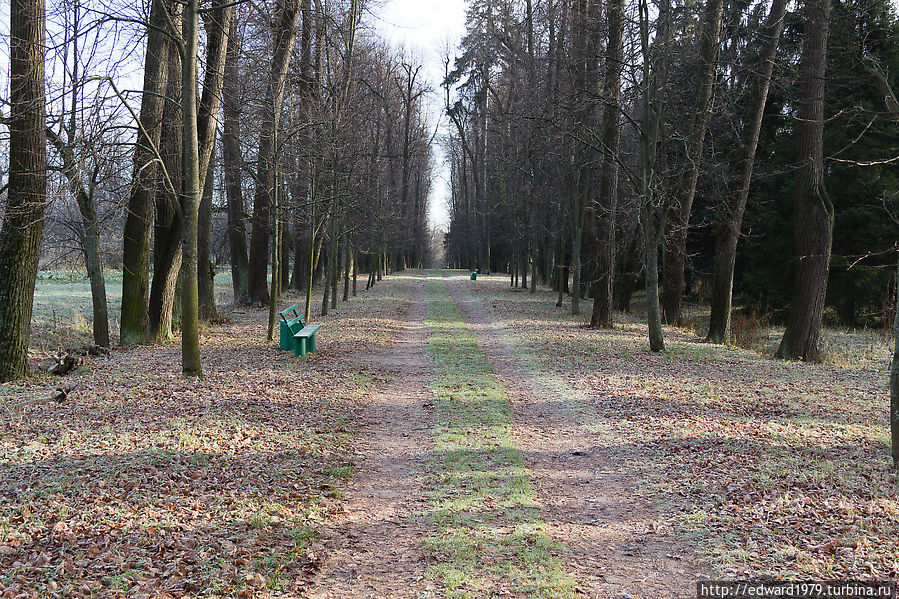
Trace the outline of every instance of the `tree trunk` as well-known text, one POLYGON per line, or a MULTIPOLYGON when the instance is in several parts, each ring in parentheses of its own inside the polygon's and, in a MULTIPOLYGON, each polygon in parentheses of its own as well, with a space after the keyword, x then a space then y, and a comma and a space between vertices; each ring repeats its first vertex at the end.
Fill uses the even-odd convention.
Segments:
POLYGON ((335 218, 332 233, 332 242, 331 249, 333 253, 333 260, 329 260, 330 273, 329 274, 329 279, 331 286, 331 310, 336 309, 337 305, 337 300, 338 286, 340 273, 341 255, 339 227, 335 218))
POLYGON ((670 36, 670 1, 663 0, 659 7, 657 39, 650 46, 649 27, 649 0, 639 0, 640 42, 642 58, 642 95, 643 121, 640 131, 640 179, 641 225, 643 229, 644 255, 647 287, 646 308, 650 350, 656 352, 665 350, 659 296, 658 249, 664 230, 665 212, 658 207, 654 195, 658 141, 660 136, 662 107, 661 92, 666 88, 668 79, 667 71, 670 36), (653 45, 659 48, 660 56, 654 56, 653 45))
MULTIPOLYGON (((889 380, 890 392, 890 417, 891 439, 891 454, 893 459, 894 467, 899 469, 899 309, 897 309, 894 318, 893 328, 894 344, 894 350, 891 367, 889 380)), ((899 281, 899 271, 897 271, 897 281, 899 281)))
MULTIPOLYGON (((187 0, 184 10, 184 58, 182 62, 182 191, 183 228, 182 301, 181 329, 182 333, 182 371, 185 376, 202 377, 202 372, 199 348, 198 261, 198 217, 201 189, 201 161, 197 111, 198 13, 198 0, 187 0)), ((211 136, 206 141, 211 142, 211 136)))
MULTIPOLYGON (((273 340, 276 321, 277 304, 281 291, 281 219, 280 194, 281 190, 280 179, 280 159, 276 157, 274 165, 273 182, 271 198, 272 202, 272 222, 271 273, 271 292, 269 304, 268 332, 267 337, 269 341, 273 340)), ((279 130, 277 114, 275 119, 273 144, 277 147, 279 130)))
POLYGON ((198 245, 197 254, 199 262, 196 266, 198 281, 199 305, 199 319, 208 320, 216 317, 214 286, 214 268, 209 257, 212 219, 212 194, 214 182, 214 162, 216 130, 220 101, 223 87, 224 71, 235 5, 227 0, 216 0, 204 20, 206 35, 206 65, 202 94, 196 117, 196 125, 198 141, 199 195, 198 245))
POLYGON ((722 15, 723 0, 708 0, 701 27, 699 51, 699 88, 696 103, 687 135, 685 163, 675 186, 673 202, 669 210, 665 243, 662 301, 664 321, 669 324, 679 324, 685 285, 684 274, 686 262, 686 242, 691 211, 696 190, 706 131, 710 117, 716 71, 722 15))
MULTIPOLYGON (((169 61, 169 77, 166 92, 168 98, 163 111, 163 132, 160 148, 164 166, 171 178, 174 190, 161 185, 156 186, 153 264, 153 278, 151 283, 149 303, 150 331, 153 339, 160 342, 173 338, 174 304, 182 260, 183 209, 180 204, 182 199, 183 117, 181 108, 183 80, 181 76, 183 64, 175 42, 170 40, 169 61)), ((172 23, 179 29, 172 34, 181 36, 184 16, 182 5, 174 3, 172 23)))
POLYGON ((210 256, 213 186, 215 166, 214 160, 210 160, 207 168, 199 210, 198 233, 198 282, 199 304, 199 318, 203 321, 209 321, 217 317, 215 298, 214 282, 215 268, 210 256))
POLYGON ((643 222, 645 223, 643 232, 646 278, 647 289, 646 294, 646 309, 649 334, 650 350, 654 352, 664 351, 664 340, 662 326, 659 291, 659 276, 658 269, 659 254, 658 249, 663 228, 656 222, 657 218, 652 212, 650 205, 644 211, 643 222))
POLYGON ((145 343, 149 339, 150 246, 154 215, 154 199, 159 178, 160 167, 157 161, 156 151, 160 145, 168 72, 169 41, 167 35, 167 0, 152 0, 145 58, 143 91, 137 140, 135 149, 133 179, 126 214, 123 239, 123 285, 120 327, 120 344, 145 343))
POLYGON ((282 215, 280 222, 281 229, 279 234, 281 242, 281 247, 279 252, 281 273, 279 296, 284 294, 289 286, 291 272, 290 261, 290 248, 291 244, 290 227, 290 222, 287 216, 289 209, 286 203, 287 197, 284 192, 284 184, 279 191, 282 215))
POLYGON ((640 268, 640 258, 642 245, 641 228, 638 224, 635 224, 619 266, 616 270, 616 279, 614 292, 615 302, 615 308, 620 312, 631 313, 631 300, 634 288, 636 284, 640 268))
POLYGON ((297 35, 296 26, 300 5, 299 0, 278 0, 276 28, 274 37, 273 56, 269 73, 258 146, 256 191, 254 198, 253 223, 249 259, 249 298, 252 303, 262 305, 269 302, 267 280, 271 211, 271 196, 274 184, 274 162, 280 159, 280 150, 274 146, 276 116, 281 110, 288 67, 293 45, 297 35))
POLYGON ((222 140, 223 162, 227 200, 228 234, 234 304, 248 304, 248 261, 241 174, 242 161, 240 143, 239 49, 232 35, 227 48, 224 71, 222 108, 223 120, 223 135, 222 140))
POLYGON ((352 259, 352 294, 355 298, 357 295, 357 287, 358 265, 358 252, 354 246, 353 250, 352 259))
POLYGON ((321 310, 321 316, 327 316, 328 312, 330 285, 331 262, 335 259, 334 258, 329 246, 326 258, 328 259, 324 269, 323 296, 321 310))
POLYGON ((592 244, 595 249, 595 273, 591 293, 594 299, 590 326, 608 328, 613 327, 613 283, 615 279, 615 226, 617 206, 617 183, 618 171, 617 156, 620 136, 619 117, 620 81, 622 69, 623 51, 624 0, 611 0, 608 6, 608 36, 603 87, 605 99, 601 124, 601 131, 604 152, 602 160, 599 200, 595 214, 597 221, 593 228, 597 235, 592 244))
POLYGON ((6 209, 0 234, 0 352, 0 382, 6 382, 23 376, 26 370, 34 292, 43 230, 46 199, 45 85, 44 72, 45 34, 45 6, 43 0, 12 0, 10 6, 10 59, 9 170, 6 209))
MULTIPOLYGON (((303 214, 307 209, 306 204, 309 193, 309 169, 308 160, 302 156, 295 156, 295 164, 296 172, 292 179, 292 197, 295 204, 294 235, 294 267, 290 286, 299 291, 305 290, 305 279, 308 272, 308 257, 311 252, 311 235, 307 236, 305 232, 309 228, 304 226, 303 214)), ((302 16, 300 42, 300 64, 301 84, 297 93, 302 104, 300 111, 304 118, 308 118, 307 106, 312 100, 313 84, 312 79, 312 17, 311 0, 301 0, 301 12, 302 16)), ((312 217, 313 209, 308 208, 310 222, 309 227, 313 227, 312 217)), ((310 136, 301 134, 301 139, 308 145, 310 136)))
POLYGON ((760 36, 765 42, 761 55, 761 70, 757 76, 748 108, 748 118, 744 125, 740 150, 738 179, 735 192, 729 197, 728 204, 720 218, 716 240, 715 263, 712 289, 710 322, 706 340, 717 343, 725 343, 730 339, 733 280, 737 245, 750 188, 755 157, 777 48, 782 30, 787 0, 774 0, 760 36))
POLYGON ((834 219, 834 209, 824 187, 824 165, 823 150, 825 71, 830 0, 806 0, 805 6, 806 20, 800 68, 800 92, 797 128, 797 168, 794 187, 794 280, 790 311, 784 335, 775 356, 784 359, 799 359, 814 362, 822 360, 821 329, 829 267, 834 219))
POLYGON ((349 298, 349 290, 351 266, 352 259, 351 258, 351 254, 349 250, 349 242, 345 233, 343 244, 344 283, 342 301, 346 302, 349 298))

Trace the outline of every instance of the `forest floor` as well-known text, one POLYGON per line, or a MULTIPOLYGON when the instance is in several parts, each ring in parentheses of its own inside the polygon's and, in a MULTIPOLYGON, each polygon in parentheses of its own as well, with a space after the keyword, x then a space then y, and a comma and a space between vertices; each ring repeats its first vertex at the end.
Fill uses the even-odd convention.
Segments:
POLYGON ((0 596, 176 597, 180 596, 417 597, 691 597, 697 580, 774 576, 788 579, 899 577, 899 489, 888 458, 888 342, 872 333, 828 332, 830 356, 822 366, 776 361, 759 352, 706 344, 691 330, 666 328, 666 352, 649 353, 641 319, 619 313, 614 331, 587 329, 588 301, 578 317, 556 307, 553 293, 512 289, 504 276, 479 276, 476 282, 457 270, 397 273, 323 319, 317 353, 300 361, 264 340, 266 311, 225 309, 223 323, 203 328, 204 380, 181 379, 178 344, 134 348, 89 361, 65 382, 80 387, 68 401, 8 410, 17 401, 49 395, 60 380, 40 375, 0 390, 0 596))

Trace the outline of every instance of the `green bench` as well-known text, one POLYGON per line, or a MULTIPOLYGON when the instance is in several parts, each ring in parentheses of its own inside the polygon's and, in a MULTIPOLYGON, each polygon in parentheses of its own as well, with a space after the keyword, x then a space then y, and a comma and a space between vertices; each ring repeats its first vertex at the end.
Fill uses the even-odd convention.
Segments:
POLYGON ((298 311, 298 307, 296 304, 279 313, 280 319, 280 323, 279 346, 282 351, 289 351, 294 349, 294 334, 304 328, 305 324, 298 311))
POLYGON ((298 313, 298 305, 294 305, 279 313, 280 325, 279 346, 282 351, 293 351, 296 357, 301 357, 315 352, 315 334, 322 325, 306 325, 302 316, 298 313))

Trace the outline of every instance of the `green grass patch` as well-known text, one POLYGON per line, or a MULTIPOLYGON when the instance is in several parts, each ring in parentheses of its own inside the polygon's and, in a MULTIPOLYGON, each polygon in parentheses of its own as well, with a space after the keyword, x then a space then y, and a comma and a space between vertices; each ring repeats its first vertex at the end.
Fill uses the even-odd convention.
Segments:
POLYGON ((429 574, 443 582, 448 598, 486 596, 505 587, 523 591, 538 597, 574 597, 574 581, 565 574, 559 556, 564 548, 550 538, 539 518, 537 502, 521 452, 516 448, 511 427, 511 410, 502 383, 485 354, 478 349, 476 336, 465 323, 442 278, 430 274, 427 281, 428 327, 428 350, 439 366, 439 375, 432 387, 437 418, 435 455, 430 464, 431 499, 438 532, 424 541, 439 561, 429 574))

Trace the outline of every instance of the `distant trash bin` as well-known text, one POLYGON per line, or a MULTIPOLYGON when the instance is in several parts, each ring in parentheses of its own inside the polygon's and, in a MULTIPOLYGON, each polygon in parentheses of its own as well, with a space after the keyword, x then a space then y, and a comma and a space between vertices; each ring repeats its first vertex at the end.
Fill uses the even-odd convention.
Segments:
POLYGON ((475 281, 476 281, 477 277, 477 272, 475 271, 476 272, 471 272, 470 276, 470 280, 475 281))

